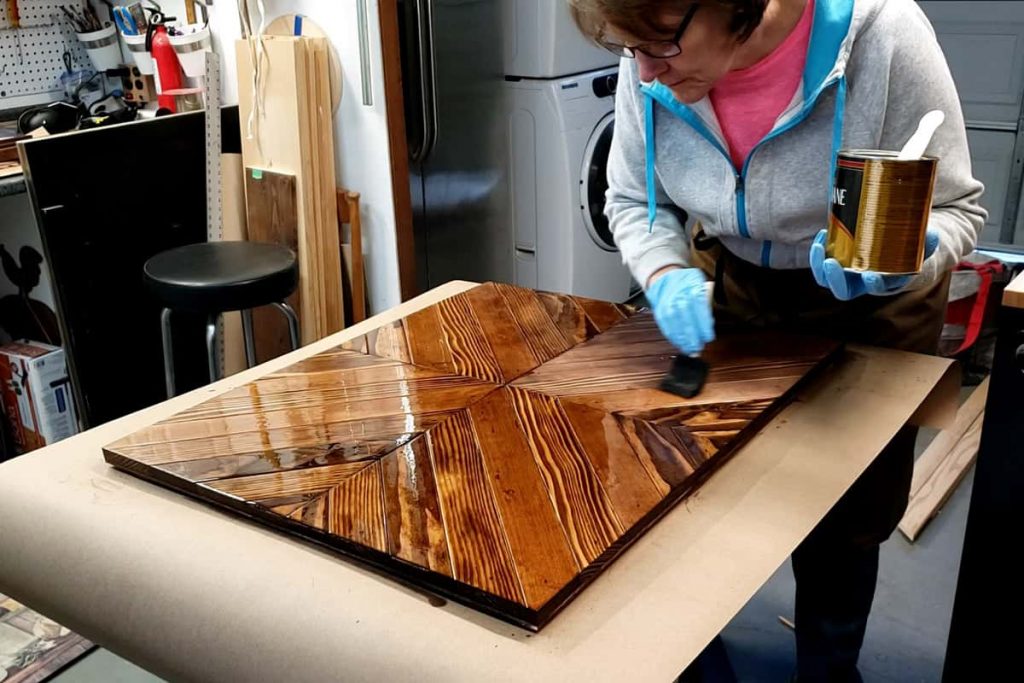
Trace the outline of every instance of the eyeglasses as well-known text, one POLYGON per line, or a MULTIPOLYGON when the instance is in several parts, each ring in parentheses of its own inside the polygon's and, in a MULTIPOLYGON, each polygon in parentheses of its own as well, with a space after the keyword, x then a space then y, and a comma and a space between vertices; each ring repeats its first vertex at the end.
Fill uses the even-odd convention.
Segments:
POLYGON ((679 55, 681 51, 680 43, 683 35, 691 22, 699 6, 699 3, 693 3, 687 12, 671 40, 653 41, 637 45, 630 46, 607 41, 600 37, 597 42, 605 49, 620 57, 635 58, 636 53, 641 53, 651 58, 658 59, 666 59, 679 55))

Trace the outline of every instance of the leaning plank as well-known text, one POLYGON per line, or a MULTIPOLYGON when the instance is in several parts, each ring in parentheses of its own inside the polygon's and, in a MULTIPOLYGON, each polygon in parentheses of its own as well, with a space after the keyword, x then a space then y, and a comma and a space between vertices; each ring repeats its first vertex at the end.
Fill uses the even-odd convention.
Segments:
POLYGON ((333 126, 328 90, 324 39, 265 36, 239 41, 236 45, 243 158, 246 166, 295 176, 297 220, 295 242, 299 268, 299 316, 303 343, 310 343, 342 328, 340 254, 337 241, 333 126))
POLYGON ((909 541, 914 542, 929 521, 935 516, 951 495, 976 459, 980 442, 984 412, 978 415, 928 479, 921 486, 917 492, 911 499, 906 512, 898 528, 909 541))
MULTIPOLYGON (((281 173, 255 168, 245 168, 248 237, 251 241, 272 243, 290 247, 294 251, 298 251, 298 216, 296 202, 296 176, 291 173, 281 173)), ((287 353, 291 347, 287 322, 279 311, 268 305, 253 311, 256 360, 261 363, 287 353)), ((296 310, 301 310, 301 292, 297 289, 288 299, 288 303, 296 310)))
POLYGON ((949 428, 941 431, 922 454, 915 462, 910 494, 912 500, 927 480, 928 481, 949 453, 983 410, 988 392, 989 381, 987 377, 983 382, 979 384, 959 409, 953 425, 949 428))

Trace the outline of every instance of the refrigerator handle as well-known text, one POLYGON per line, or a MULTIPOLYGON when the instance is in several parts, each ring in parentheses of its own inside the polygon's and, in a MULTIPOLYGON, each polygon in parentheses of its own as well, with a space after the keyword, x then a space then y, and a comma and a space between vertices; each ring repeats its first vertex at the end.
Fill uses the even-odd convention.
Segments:
POLYGON ((372 83, 372 75, 371 68, 366 0, 357 0, 358 43, 359 47, 362 102, 364 106, 373 106, 372 83))
POLYGON ((422 131, 422 142, 419 148, 412 151, 411 155, 413 163, 422 163, 433 149, 437 136, 436 77, 434 62, 433 0, 416 0, 417 35, 420 89, 422 100, 420 108, 422 131))

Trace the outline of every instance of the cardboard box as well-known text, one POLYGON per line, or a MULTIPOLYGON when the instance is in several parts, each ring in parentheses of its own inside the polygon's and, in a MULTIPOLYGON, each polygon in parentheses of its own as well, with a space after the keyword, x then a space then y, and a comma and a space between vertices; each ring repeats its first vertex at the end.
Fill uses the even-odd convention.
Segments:
POLYGON ((10 344, 0 347, 0 390, 14 448, 20 454, 53 443, 76 433, 78 426, 63 349, 42 343, 25 341, 10 344))

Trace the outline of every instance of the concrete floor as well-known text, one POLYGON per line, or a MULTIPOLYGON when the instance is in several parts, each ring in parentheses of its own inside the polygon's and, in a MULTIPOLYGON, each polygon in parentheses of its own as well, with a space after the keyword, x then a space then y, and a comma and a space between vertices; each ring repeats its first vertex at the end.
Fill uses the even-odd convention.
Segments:
MULTIPOLYGON (((915 544, 908 544, 898 531, 882 548, 879 585, 860 663, 865 683, 929 683, 940 680, 973 476, 973 468, 938 517, 932 521, 915 544)), ((792 633, 778 621, 780 615, 792 619, 793 574, 787 561, 726 628, 722 635, 739 683, 788 682, 794 667, 795 651, 792 633)), ((161 680, 107 651, 98 649, 51 680, 56 683, 157 683, 161 680)), ((923 435, 918 450, 931 436, 923 435)))

